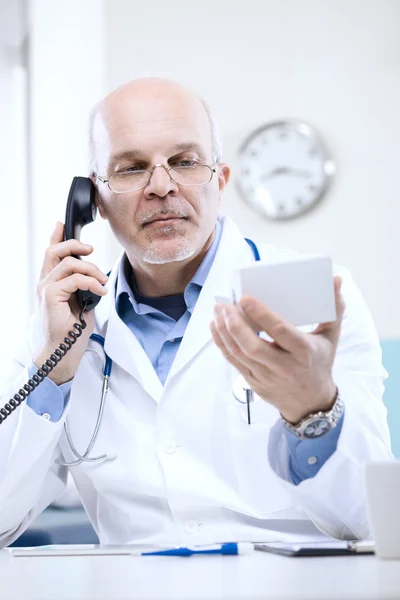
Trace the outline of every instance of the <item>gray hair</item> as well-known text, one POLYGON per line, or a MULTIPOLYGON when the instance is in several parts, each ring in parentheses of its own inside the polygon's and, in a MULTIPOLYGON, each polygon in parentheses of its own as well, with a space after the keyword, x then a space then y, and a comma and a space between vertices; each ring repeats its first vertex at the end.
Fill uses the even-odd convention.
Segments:
MULTIPOLYGON (((222 143, 218 127, 212 114, 211 108, 199 95, 198 97, 206 112, 210 125, 212 140, 212 158, 214 163, 219 163, 222 158, 222 143)), ((89 114, 88 125, 88 142, 89 164, 89 170, 90 174, 97 173, 96 158, 96 147, 94 139, 94 124, 101 102, 98 102, 92 109, 89 114)))
POLYGON ((199 97, 200 100, 207 114, 210 126, 212 139, 212 148, 213 160, 216 164, 222 160, 222 143, 218 127, 216 122, 214 118, 210 107, 206 101, 199 97))

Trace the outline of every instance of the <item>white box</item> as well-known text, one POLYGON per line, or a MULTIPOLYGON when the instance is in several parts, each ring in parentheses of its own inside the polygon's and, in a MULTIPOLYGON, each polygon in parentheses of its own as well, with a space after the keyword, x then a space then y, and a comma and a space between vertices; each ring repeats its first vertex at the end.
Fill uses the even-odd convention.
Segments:
POLYGON ((336 314, 332 262, 329 256, 300 256, 287 260, 283 260, 265 263, 258 261, 237 271, 235 286, 233 292, 233 297, 235 304, 243 296, 252 296, 259 300, 275 313, 296 326, 301 326, 336 321, 336 314))

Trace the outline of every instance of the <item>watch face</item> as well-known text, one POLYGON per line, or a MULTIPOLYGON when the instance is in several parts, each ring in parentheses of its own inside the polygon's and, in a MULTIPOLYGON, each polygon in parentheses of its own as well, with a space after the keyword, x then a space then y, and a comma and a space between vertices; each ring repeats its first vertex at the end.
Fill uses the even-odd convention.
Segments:
POLYGON ((308 424, 306 426, 303 432, 304 437, 311 439, 317 438, 322 436, 329 432, 332 427, 332 425, 328 419, 322 417, 320 418, 314 419, 308 424))
POLYGON ((269 124, 257 129, 245 141, 239 151, 238 187, 242 198, 265 217, 276 220, 292 219, 307 211, 322 198, 328 187, 335 168, 323 142, 309 125, 295 121, 283 121, 269 124))

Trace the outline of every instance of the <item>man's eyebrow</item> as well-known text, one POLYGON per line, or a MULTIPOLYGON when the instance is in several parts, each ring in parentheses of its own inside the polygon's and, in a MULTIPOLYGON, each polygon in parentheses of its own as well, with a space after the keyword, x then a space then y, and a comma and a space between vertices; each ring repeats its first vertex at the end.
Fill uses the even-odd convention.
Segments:
MULTIPOLYGON (((145 153, 140 150, 122 150, 110 158, 109 169, 113 169, 121 162, 128 160, 134 160, 140 158, 145 159, 145 153)), ((202 148, 197 144, 193 142, 184 142, 181 144, 171 147, 171 155, 178 154, 191 150, 198 153, 200 156, 204 156, 204 152, 202 148)))
POLYGON ((172 148, 173 153, 178 153, 189 150, 193 150, 197 152, 202 155, 204 154, 203 150, 202 149, 198 144, 188 142, 190 143, 182 143, 177 145, 172 148))
MULTIPOLYGON (((140 150, 136 150, 132 149, 122 151, 112 156, 110 160, 109 167, 111 168, 115 167, 118 163, 122 161, 135 159, 140 158, 144 158, 145 154, 140 150)), ((198 154, 203 155, 204 153, 202 149, 198 144, 190 142, 186 142, 175 145, 171 149, 171 154, 178 154, 184 151, 192 150, 197 152, 198 154)))
POLYGON ((112 167, 116 166, 119 162, 126 160, 130 160, 142 157, 144 157, 144 153, 139 150, 127 150, 117 153, 111 157, 110 161, 109 166, 112 167))

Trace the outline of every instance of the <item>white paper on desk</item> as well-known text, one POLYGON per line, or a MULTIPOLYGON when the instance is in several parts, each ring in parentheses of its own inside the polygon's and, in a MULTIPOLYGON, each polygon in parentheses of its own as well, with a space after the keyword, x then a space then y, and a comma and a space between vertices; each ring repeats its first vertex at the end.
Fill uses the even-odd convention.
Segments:
POLYGON ((256 543, 270 543, 274 542, 279 543, 321 543, 335 541, 337 540, 323 533, 315 527, 315 526, 311 521, 286 519, 277 519, 275 525, 276 529, 275 531, 266 527, 264 534, 261 530, 257 539, 251 540, 256 543))
POLYGON ((70 545, 67 544, 63 545, 50 545, 31 547, 17 547, 7 548, 8 552, 15 557, 68 556, 75 556, 90 555, 94 556, 109 555, 124 555, 139 556, 144 552, 158 550, 167 548, 154 547, 153 545, 137 545, 105 546, 94 544, 82 544, 70 545))

